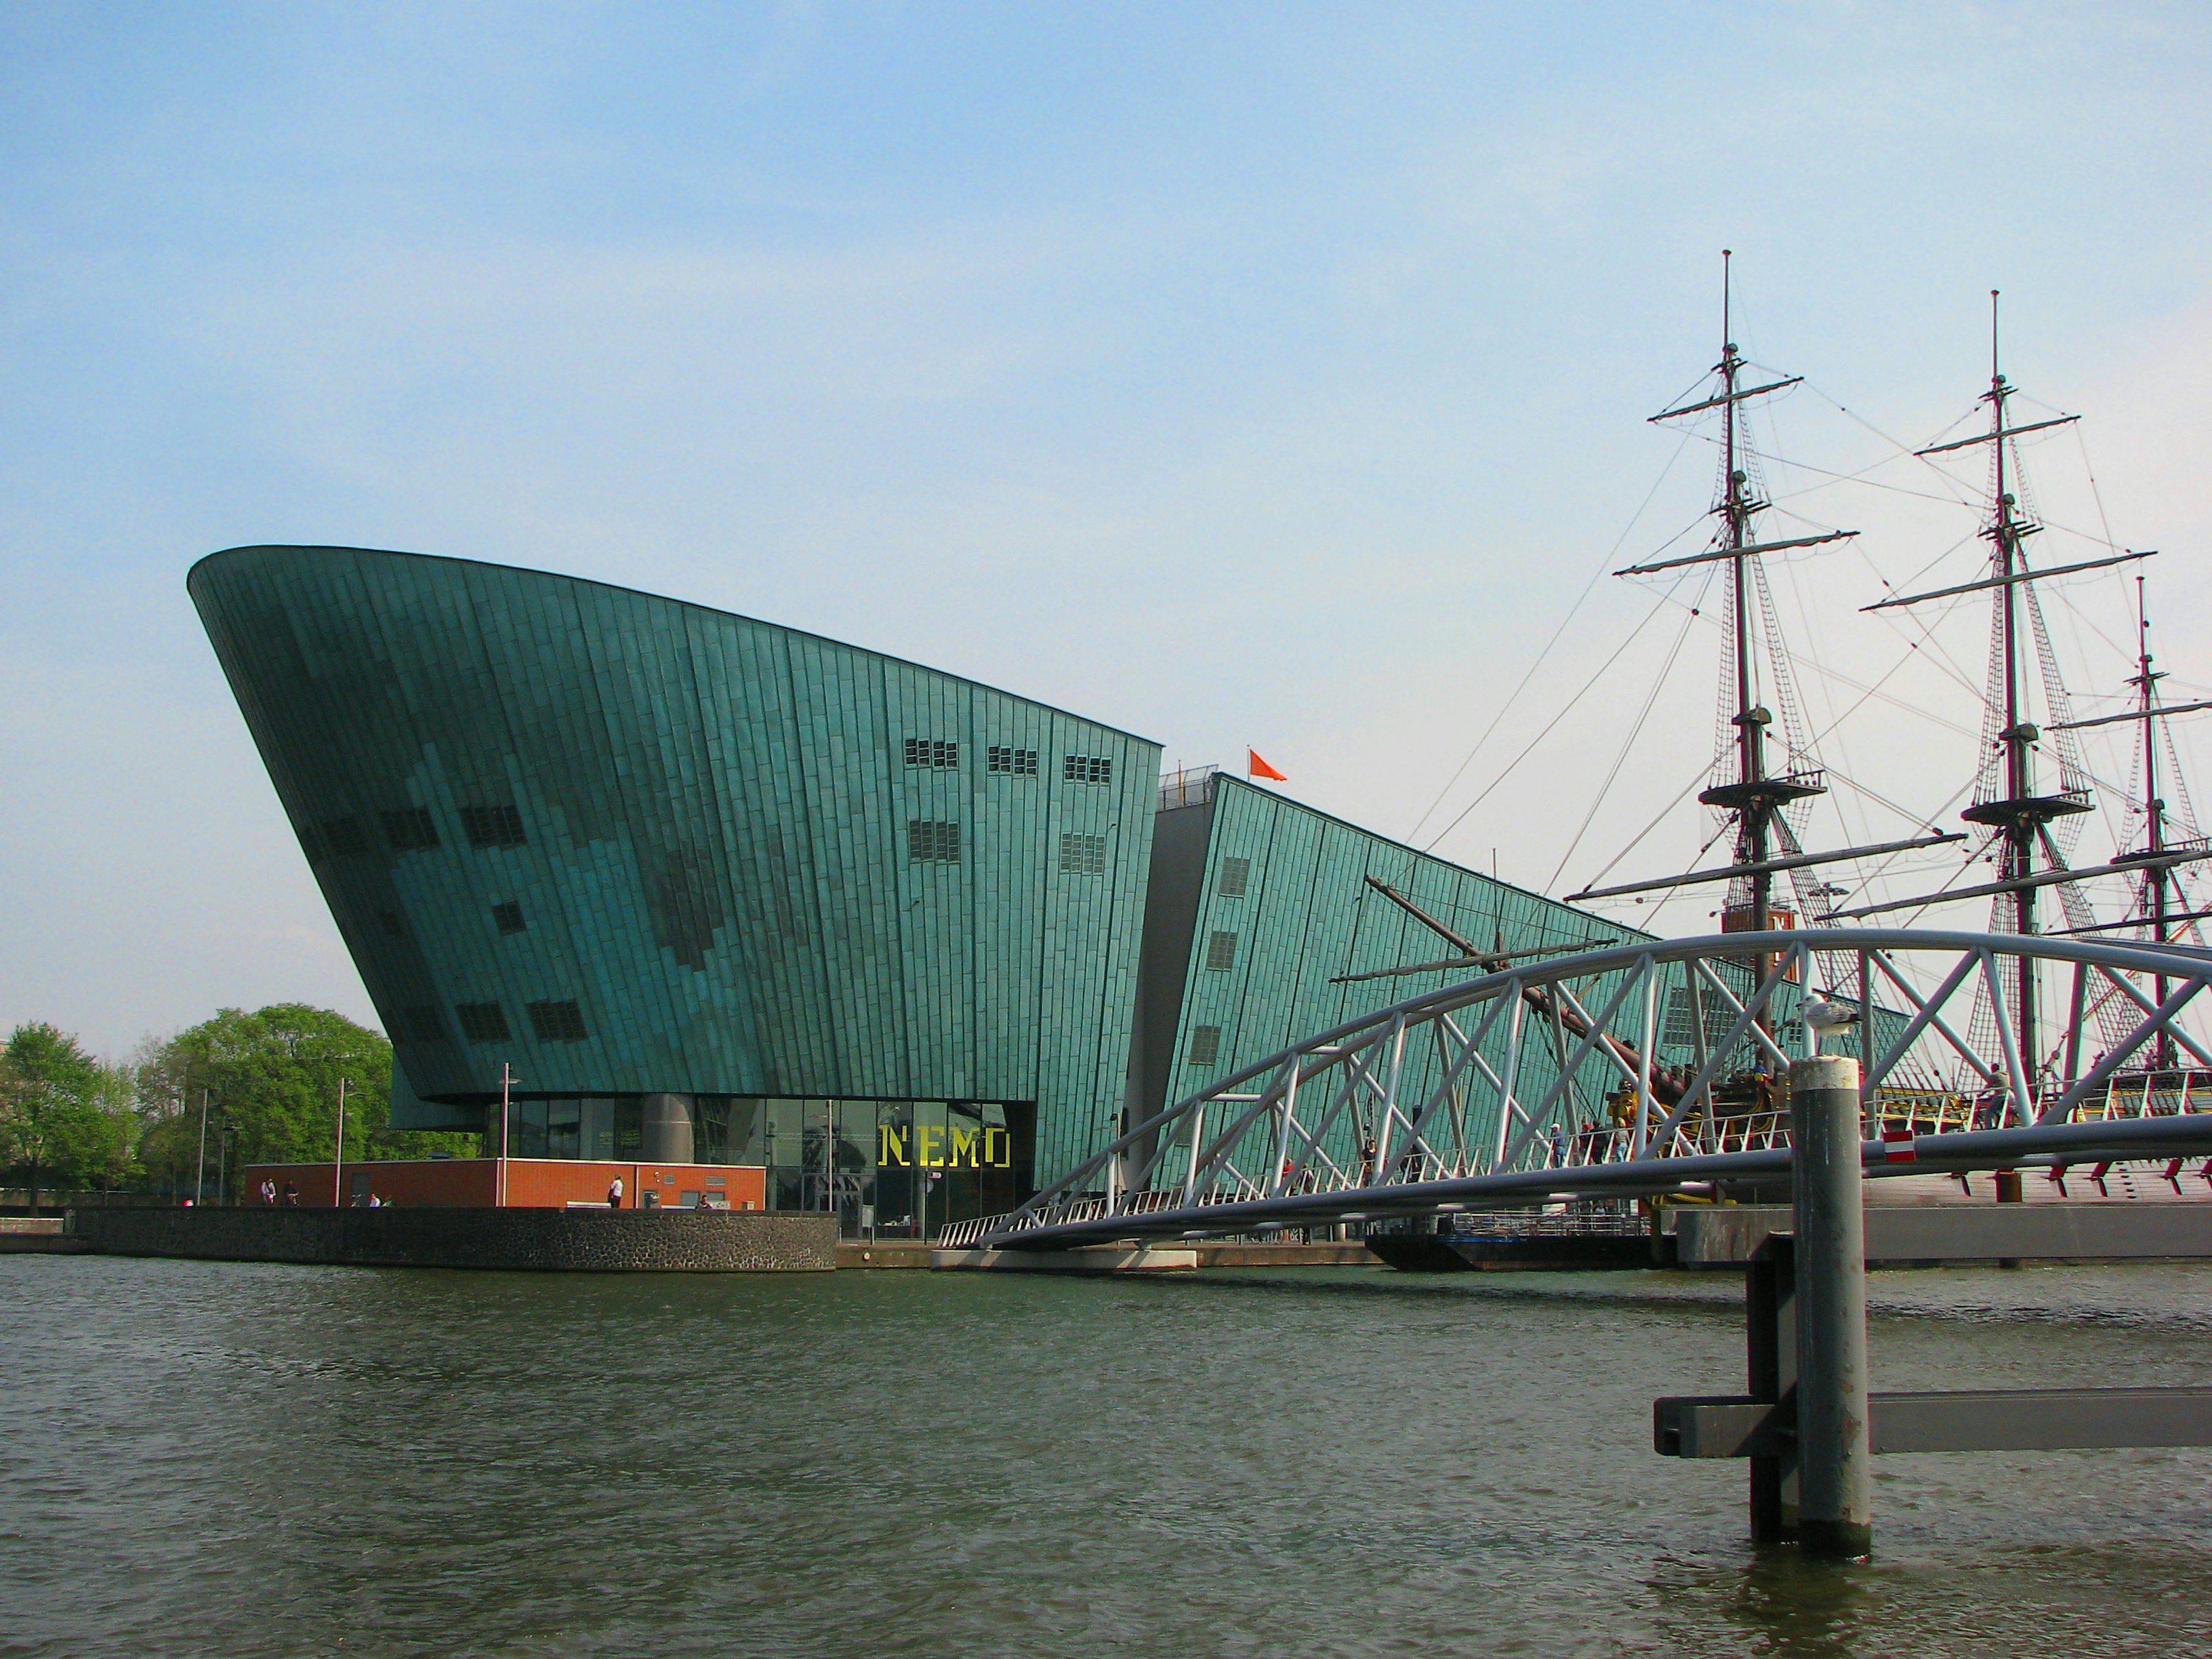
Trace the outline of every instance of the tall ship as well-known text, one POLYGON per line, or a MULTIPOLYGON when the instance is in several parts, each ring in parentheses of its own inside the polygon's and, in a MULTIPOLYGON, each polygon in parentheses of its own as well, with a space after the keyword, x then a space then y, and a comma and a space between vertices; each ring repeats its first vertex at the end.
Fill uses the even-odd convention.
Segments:
MULTIPOLYGON (((1883 918, 1912 926, 1954 905, 1984 902, 1990 933, 2103 938, 2200 951, 2210 909, 2189 896, 2187 871, 2212 853, 2197 823, 2168 722, 2212 704, 2162 699, 2151 645, 2146 562, 2155 553, 2111 545, 2094 557, 2043 564, 2030 555, 2045 526, 2033 510, 2021 440, 2075 425, 2078 414, 2021 412, 2021 394, 2002 369, 1997 294, 1990 294, 1990 382, 1977 401, 1981 429, 1942 437, 1907 452, 1929 467, 1984 458, 1978 533, 1984 566, 1967 579, 1908 593, 1886 592, 1857 609, 1913 616, 1985 593, 1991 607, 1975 772, 1953 828, 1933 815, 1911 836, 1852 845, 1818 846, 1808 828, 1830 781, 1796 684, 1792 652, 1766 571, 1768 556, 1831 549, 1858 537, 1857 530, 1802 521, 1771 528, 1765 454, 1749 438, 1747 411, 1804 378, 1749 364, 1735 341, 1732 254, 1723 252, 1721 351, 1701 385, 1650 419, 1662 425, 1705 421, 1719 464, 1708 544, 1697 551, 1625 566, 1616 576, 1665 580, 1707 565, 1721 576, 1721 668, 1711 774, 1698 795, 1711 830, 1692 867, 1680 873, 1581 889, 1568 902, 1595 904, 1724 884, 1720 931, 1761 935, 1883 918), (2039 585, 2124 566, 2135 571, 2131 707, 2076 719, 2039 585), (2125 731, 2133 777, 2110 789, 2124 801, 2120 844, 2084 862, 2080 848, 2099 801, 2080 733, 2104 727, 2125 731), (1828 878, 1856 866, 1953 846, 1966 854, 1951 879, 1933 890, 1843 906, 1851 891, 1828 878), (1708 863, 1702 854, 1724 843, 1729 857, 1708 863)), ((2133 990, 2129 977, 2039 970, 2008 958, 1977 1003, 1971 1030, 1952 1041, 1953 1066, 1923 1057, 1881 1092, 1884 1120, 1921 1131, 2014 1123, 2105 1056, 2085 1046, 2116 1043, 2169 993, 2162 981, 2133 990)), ((2191 1109, 2212 1085, 2212 1072, 2169 1025, 2115 1072, 2095 1111, 2130 1114, 2191 1109)), ((1753 1052, 1740 1074, 1711 1091, 1716 1115, 1739 1115, 1737 1139, 1782 1132, 1774 1071, 1753 1052)), ((1820 996, 1856 1007, 1871 1025, 1889 988, 1867 983, 1863 956, 1814 949, 1820 996)), ((1774 957, 1753 951, 1745 963, 1763 980, 1774 957)))

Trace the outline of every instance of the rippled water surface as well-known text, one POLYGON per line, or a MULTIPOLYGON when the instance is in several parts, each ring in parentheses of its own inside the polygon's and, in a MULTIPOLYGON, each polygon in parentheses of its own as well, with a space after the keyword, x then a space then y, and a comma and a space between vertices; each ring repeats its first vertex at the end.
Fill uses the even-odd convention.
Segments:
MULTIPOLYGON (((497 1275, 21 1255, 0 1257, 0 1653, 1225 1656, 1230 1654, 2212 1654, 2212 1453, 2163 1451, 1890 1457, 1878 1464, 1876 1560, 1825 1568, 1745 1544, 1741 1465, 1662 1461, 1649 1450, 1652 1396, 1741 1385, 1738 1281, 1662 1274, 1416 1277, 1349 1269, 1139 1282, 879 1272, 782 1277, 497 1275)), ((1876 1386, 1902 1388, 2212 1382, 2212 1267, 1886 1274, 1875 1279, 1876 1386)))

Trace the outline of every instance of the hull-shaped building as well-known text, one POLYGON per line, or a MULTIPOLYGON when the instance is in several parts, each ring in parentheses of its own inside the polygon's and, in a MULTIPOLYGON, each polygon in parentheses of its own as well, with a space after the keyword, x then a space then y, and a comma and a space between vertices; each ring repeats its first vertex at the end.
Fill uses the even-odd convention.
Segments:
POLYGON ((1522 951, 1625 936, 1626 930, 1225 778, 1158 785, 1159 746, 1121 730, 914 664, 766 623, 575 578, 441 557, 349 549, 258 546, 210 555, 187 585, 274 783, 397 1051, 396 1125, 482 1129, 511 1076, 510 1149, 518 1155, 765 1164, 776 1206, 841 1209, 849 1226, 917 1231, 1011 1204, 1092 1152, 1115 1127, 1318 1029, 1443 981, 1348 976, 1450 954, 1435 935, 1366 884, 1375 875, 1486 947, 1522 951))

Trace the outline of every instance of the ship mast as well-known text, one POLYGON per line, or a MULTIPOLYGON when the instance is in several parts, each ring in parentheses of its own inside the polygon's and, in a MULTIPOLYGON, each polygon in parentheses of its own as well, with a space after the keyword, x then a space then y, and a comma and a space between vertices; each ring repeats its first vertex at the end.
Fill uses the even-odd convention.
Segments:
MULTIPOLYGON (((2135 721, 2142 726, 2141 763, 2144 790, 2145 836, 2143 847, 2121 854, 2112 868, 2142 878, 2129 915, 2121 921, 2069 928, 2069 933, 2094 933, 2148 927, 2152 943, 2166 945, 2178 942, 2188 925, 2205 919, 2212 912, 2172 908, 2172 901, 2184 896, 2176 875, 2180 864, 2200 861, 2209 854, 2205 839, 2185 832, 2178 841, 2172 833, 2174 818, 2160 784, 2158 720, 2212 709, 2212 700, 2172 705, 2160 703, 2155 688, 2166 673, 2155 670, 2149 646, 2146 578, 2137 580, 2137 673, 2124 683, 2136 690, 2136 707, 2124 712, 2063 723, 2053 730, 2075 730, 2135 721)), ((2170 1032, 2162 1027, 2153 1040, 2149 1067, 2154 1073, 2172 1070, 2178 1063, 2178 1046, 2170 1032)), ((2160 975, 2156 980, 2158 1000, 2164 1002, 2169 981, 2160 975)))
MULTIPOLYGON (((2138 607, 2138 673, 2130 683, 2138 690, 2138 710, 2142 727, 2142 753, 2146 814, 2146 852, 2153 860, 2145 871, 2142 908, 2157 945, 2168 943, 2167 899, 2172 869, 2156 859, 2166 848, 2166 803, 2160 795, 2158 775, 2156 681, 2165 677, 2154 672, 2148 641, 2145 578, 2136 577, 2138 607)), ((2154 1070, 2168 1070, 2174 1065, 2175 1046, 2171 1032, 2162 1026, 2154 1042, 2152 1064, 2154 1070)), ((2162 1006, 2168 993, 2167 982, 2162 976, 2156 983, 2157 1000, 2162 1006)))
MULTIPOLYGON (((1754 700, 1749 572, 1747 568, 1747 532, 1753 515, 1765 505, 1751 495, 1739 452, 1738 380, 1744 364, 1733 338, 1731 255, 1724 250, 1723 354, 1719 367, 1723 389, 1724 495, 1721 508, 1728 551, 1735 653, 1738 775, 1735 782, 1703 791, 1700 801, 1735 811, 1738 822, 1736 854, 1739 864, 1759 866, 1768 859, 1771 821, 1784 801, 1825 793, 1825 787, 1814 779, 1771 779, 1766 776, 1765 737, 1772 715, 1754 700)), ((1749 902, 1742 931, 1765 933, 1771 923, 1771 872, 1755 866, 1746 878, 1749 902)), ((1762 958, 1758 972, 1763 980, 1767 966, 1762 958)))
MULTIPOLYGON (((1695 399, 1650 417, 1656 423, 1717 409, 1722 416, 1722 485, 1712 514, 1720 521, 1713 546, 1698 554, 1628 567, 1614 574, 1632 577, 1708 562, 1727 565, 1730 657, 1724 665, 1725 720, 1735 733, 1728 744, 1732 775, 1701 791, 1698 800, 1735 819, 1732 863, 1668 878, 1583 890, 1567 902, 1583 902, 1723 880, 1729 884, 1723 931, 1765 933, 1774 927, 1773 877, 1820 865, 1944 844, 1964 836, 1930 831, 1907 840, 1813 853, 1802 852, 1781 813, 1788 805, 1828 793, 1820 770, 1771 771, 1766 734, 1775 715, 1760 700, 1753 629, 1772 629, 1754 560, 1769 552, 1817 546, 1856 537, 1856 531, 1832 531, 1763 541, 1754 538, 1754 520, 1771 505, 1756 494, 1741 411, 1747 401, 1801 384, 1802 376, 1788 376, 1749 387, 1742 384, 1747 366, 1733 337, 1731 252, 1723 249, 1723 349, 1712 372, 1719 380, 1717 395, 1695 399)), ((1778 660, 1772 671, 1788 732, 1790 699, 1783 666, 1778 660)), ((1759 981, 1773 969, 1773 953, 1760 951, 1751 958, 1759 981)))
MULTIPOLYGON (((2028 600, 2023 590, 2029 575, 2023 543, 2041 527, 2019 511, 2007 444, 2017 428, 2008 425, 2008 401, 2014 391, 2001 369, 1998 291, 1990 291, 1990 385, 1983 399, 1991 410, 1988 441, 1994 453, 1992 514, 1982 534, 1990 541, 1996 600, 1993 648, 2001 686, 2002 793, 1966 808, 1961 818, 1997 830, 2000 881, 2018 884, 1996 896, 1994 921, 2009 920, 2011 931, 2024 935, 2037 933, 2035 867, 2038 847, 2047 848, 2046 826, 2057 818, 2092 810, 2087 787, 2063 787, 2057 794, 2038 794, 2035 787, 2035 749, 2043 733, 2027 716, 2022 696, 2022 608, 2028 600)), ((2031 1070, 2039 1064, 2039 1011, 2035 974, 2024 963, 2014 977, 2012 1009, 1998 1013, 2010 1022, 2021 1065, 2031 1070)), ((2055 855, 2051 867, 2064 867, 2055 855)))
MULTIPOLYGON (((1963 584, 1884 599, 1864 609, 1878 611, 1990 589, 1995 599, 1984 763, 1973 804, 1960 813, 1964 821, 1990 829, 1999 862, 1999 880, 1906 899, 1889 900, 1838 913, 1844 919, 1975 897, 1993 898, 1992 932, 2038 933, 2037 894, 2045 887, 2074 888, 2088 877, 2160 871, 2190 855, 2163 850, 2150 865, 2128 860, 2083 869, 2069 868, 2050 827, 2054 821, 2092 810, 2087 778, 2070 755, 2070 737, 2060 740, 2058 790, 2039 793, 2035 753, 2045 733, 2029 716, 2025 684, 2027 651, 2034 650, 2056 734, 2103 722, 2070 720, 2035 598, 2027 587, 2032 581, 2153 557, 2153 552, 2130 550, 2072 564, 2033 569, 2025 556, 2025 541, 2041 529, 2018 499, 2018 464, 2009 447, 2019 435, 2069 424, 2080 417, 2069 414, 2014 424, 2009 419, 2009 401, 2016 391, 2002 371, 1997 291, 1990 291, 1990 386, 1980 400, 1990 409, 1988 431, 1915 451, 1921 459, 1989 443, 1993 451, 1990 509, 1981 535, 1991 544, 1990 575, 1963 584)), ((2032 1094, 2042 1062, 2037 983, 2033 968, 2023 959, 1990 1010, 2021 1085, 2032 1094)), ((2033 1101, 2021 1097, 2015 1109, 2030 1114, 2033 1101)), ((2148 677, 2147 653, 2139 664, 2148 677)), ((2093 926, 2063 932, 2100 931, 2093 926)))
MULTIPOLYGON (((1723 427, 1723 488, 1715 514, 1720 519, 1719 542, 1712 555, 1727 564, 1733 655, 1735 777, 1700 792, 1699 801, 1735 816, 1735 860, 1741 873, 1730 882, 1730 897, 1743 901, 1723 909, 1723 930, 1765 933, 1773 926, 1771 850, 1776 817, 1785 804, 1826 793, 1819 774, 1769 775, 1765 732, 1774 716, 1759 700, 1753 629, 1754 620, 1753 557, 1771 548, 1833 540, 1852 532, 1761 545, 1750 534, 1755 516, 1768 506, 1750 487, 1740 410, 1744 402, 1798 383, 1798 376, 1747 389, 1741 385, 1745 364, 1734 337, 1732 314, 1732 252, 1723 249, 1723 349, 1715 370, 1720 380, 1720 396, 1692 408, 1719 405, 1723 427)), ((1756 977, 1762 981, 1771 967, 1771 957, 1762 952, 1755 959, 1756 977)), ((1691 412, 1686 408, 1654 419, 1691 412)))

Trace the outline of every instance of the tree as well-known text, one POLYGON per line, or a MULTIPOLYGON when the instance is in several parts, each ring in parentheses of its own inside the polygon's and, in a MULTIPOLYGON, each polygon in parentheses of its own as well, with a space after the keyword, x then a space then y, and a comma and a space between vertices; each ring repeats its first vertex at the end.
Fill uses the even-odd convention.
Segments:
POLYGON ((334 1153, 339 1081, 347 1080, 344 1158, 421 1156, 430 1151, 473 1152, 474 1139, 465 1135, 389 1130, 392 1048, 380 1034, 333 1012, 301 1004, 278 1004, 252 1012, 230 1008, 155 1047, 138 1070, 141 1110, 149 1121, 141 1151, 142 1162, 172 1189, 191 1184, 198 1165, 202 1090, 208 1095, 210 1133, 229 1130, 233 1168, 251 1163, 327 1162, 334 1153))
POLYGON ((111 1187, 131 1174, 134 1132, 129 1067, 108 1066, 84 1051, 76 1038, 44 1022, 28 1022, 15 1027, 0 1054, 0 1163, 24 1177, 33 1208, 40 1202, 42 1182, 50 1179, 57 1187, 111 1187))

